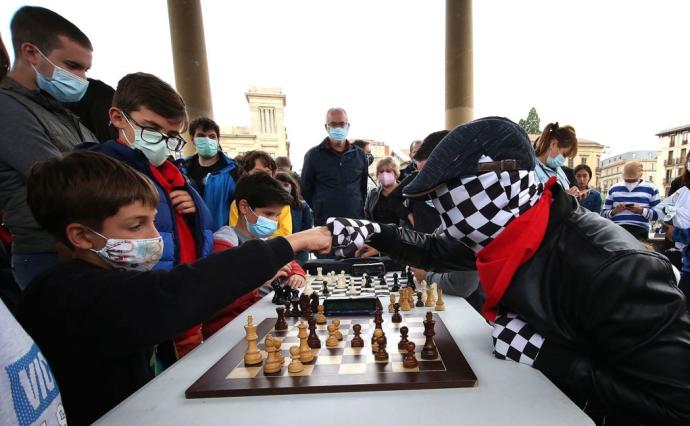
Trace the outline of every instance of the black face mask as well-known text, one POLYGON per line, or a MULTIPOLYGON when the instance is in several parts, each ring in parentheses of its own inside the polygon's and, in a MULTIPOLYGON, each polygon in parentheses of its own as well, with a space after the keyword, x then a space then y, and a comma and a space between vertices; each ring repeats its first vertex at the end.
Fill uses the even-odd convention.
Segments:
POLYGON ((373 164, 374 158, 374 156, 370 153, 366 153, 366 155, 367 161, 369 166, 373 164))

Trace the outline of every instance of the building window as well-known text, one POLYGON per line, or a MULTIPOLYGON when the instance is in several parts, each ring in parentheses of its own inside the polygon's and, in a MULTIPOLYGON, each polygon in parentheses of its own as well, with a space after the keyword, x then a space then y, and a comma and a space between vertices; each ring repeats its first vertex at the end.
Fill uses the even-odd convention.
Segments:
POLYGON ((581 164, 586 165, 587 163, 587 158, 589 157, 585 156, 581 156, 581 164))
POLYGON ((686 131, 687 132, 683 132, 682 137, 682 143, 683 145, 687 144, 688 140, 688 132, 686 131))
POLYGON ((684 160, 686 157, 686 148, 684 148, 681 150, 681 154, 680 161, 684 161, 684 160))
POLYGON ((573 162, 574 164, 573 158, 569 158, 568 161, 568 166, 569 168, 573 168, 573 162))

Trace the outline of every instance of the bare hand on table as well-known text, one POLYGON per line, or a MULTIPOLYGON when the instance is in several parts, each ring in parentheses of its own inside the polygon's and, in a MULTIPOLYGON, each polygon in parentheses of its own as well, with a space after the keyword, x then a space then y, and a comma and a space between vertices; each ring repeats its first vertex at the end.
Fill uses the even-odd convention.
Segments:
POLYGON ((374 256, 379 256, 381 253, 376 249, 366 244, 362 244, 364 245, 356 251, 355 256, 365 259, 374 256))

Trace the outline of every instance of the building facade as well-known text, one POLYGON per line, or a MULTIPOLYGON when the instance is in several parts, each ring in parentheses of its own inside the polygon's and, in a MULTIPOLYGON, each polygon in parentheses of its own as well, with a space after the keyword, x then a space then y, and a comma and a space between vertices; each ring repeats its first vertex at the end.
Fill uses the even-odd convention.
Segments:
POLYGON ((616 184, 623 181, 623 170, 626 163, 632 161, 637 161, 643 163, 643 172, 642 179, 649 181, 660 187, 657 161, 659 152, 646 150, 647 151, 632 151, 616 155, 602 160, 600 164, 600 188, 603 194, 606 194, 611 187, 616 184))
POLYGON ((659 191, 663 194, 667 194, 670 188, 671 182, 682 174, 684 169, 689 148, 688 141, 688 134, 690 131, 690 124, 687 125, 665 130, 656 134, 659 138, 660 150, 660 154, 657 161, 657 166, 662 172, 662 177, 659 191))
MULTIPOLYGON (((601 174, 599 166, 602 153, 605 147, 603 144, 586 139, 578 138, 578 149, 575 157, 567 159, 566 166, 573 168, 580 164, 586 164, 592 169, 593 175, 589 185, 596 188, 601 188, 600 182, 601 174)), ((540 135, 536 134, 529 134, 529 138, 533 144, 540 135)))
POLYGON ((220 143, 226 155, 233 157, 240 155, 252 150, 264 150, 274 158, 278 156, 289 156, 289 144, 287 137, 284 112, 286 104, 286 97, 279 88, 267 88, 251 87, 245 94, 249 108, 250 126, 246 127, 240 126, 230 126, 220 125, 221 130, 220 143))

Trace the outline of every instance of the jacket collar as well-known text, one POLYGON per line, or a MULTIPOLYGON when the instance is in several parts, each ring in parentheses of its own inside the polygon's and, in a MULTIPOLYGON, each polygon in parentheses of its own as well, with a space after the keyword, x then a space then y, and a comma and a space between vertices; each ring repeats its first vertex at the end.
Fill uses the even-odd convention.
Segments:
POLYGON ((103 153, 124 162, 133 167, 137 170, 149 176, 151 175, 150 168, 150 163, 144 153, 137 149, 133 149, 114 140, 111 140, 101 144, 94 143, 90 144, 83 144, 76 148, 79 149, 89 149, 94 151, 103 153))
MULTIPOLYGON (((318 146, 319 149, 327 151, 333 153, 334 155, 338 155, 328 144, 329 139, 327 136, 318 146)), ((358 149, 347 140, 348 145, 348 149, 346 150, 341 154, 339 155, 344 155, 354 151, 358 149)))

